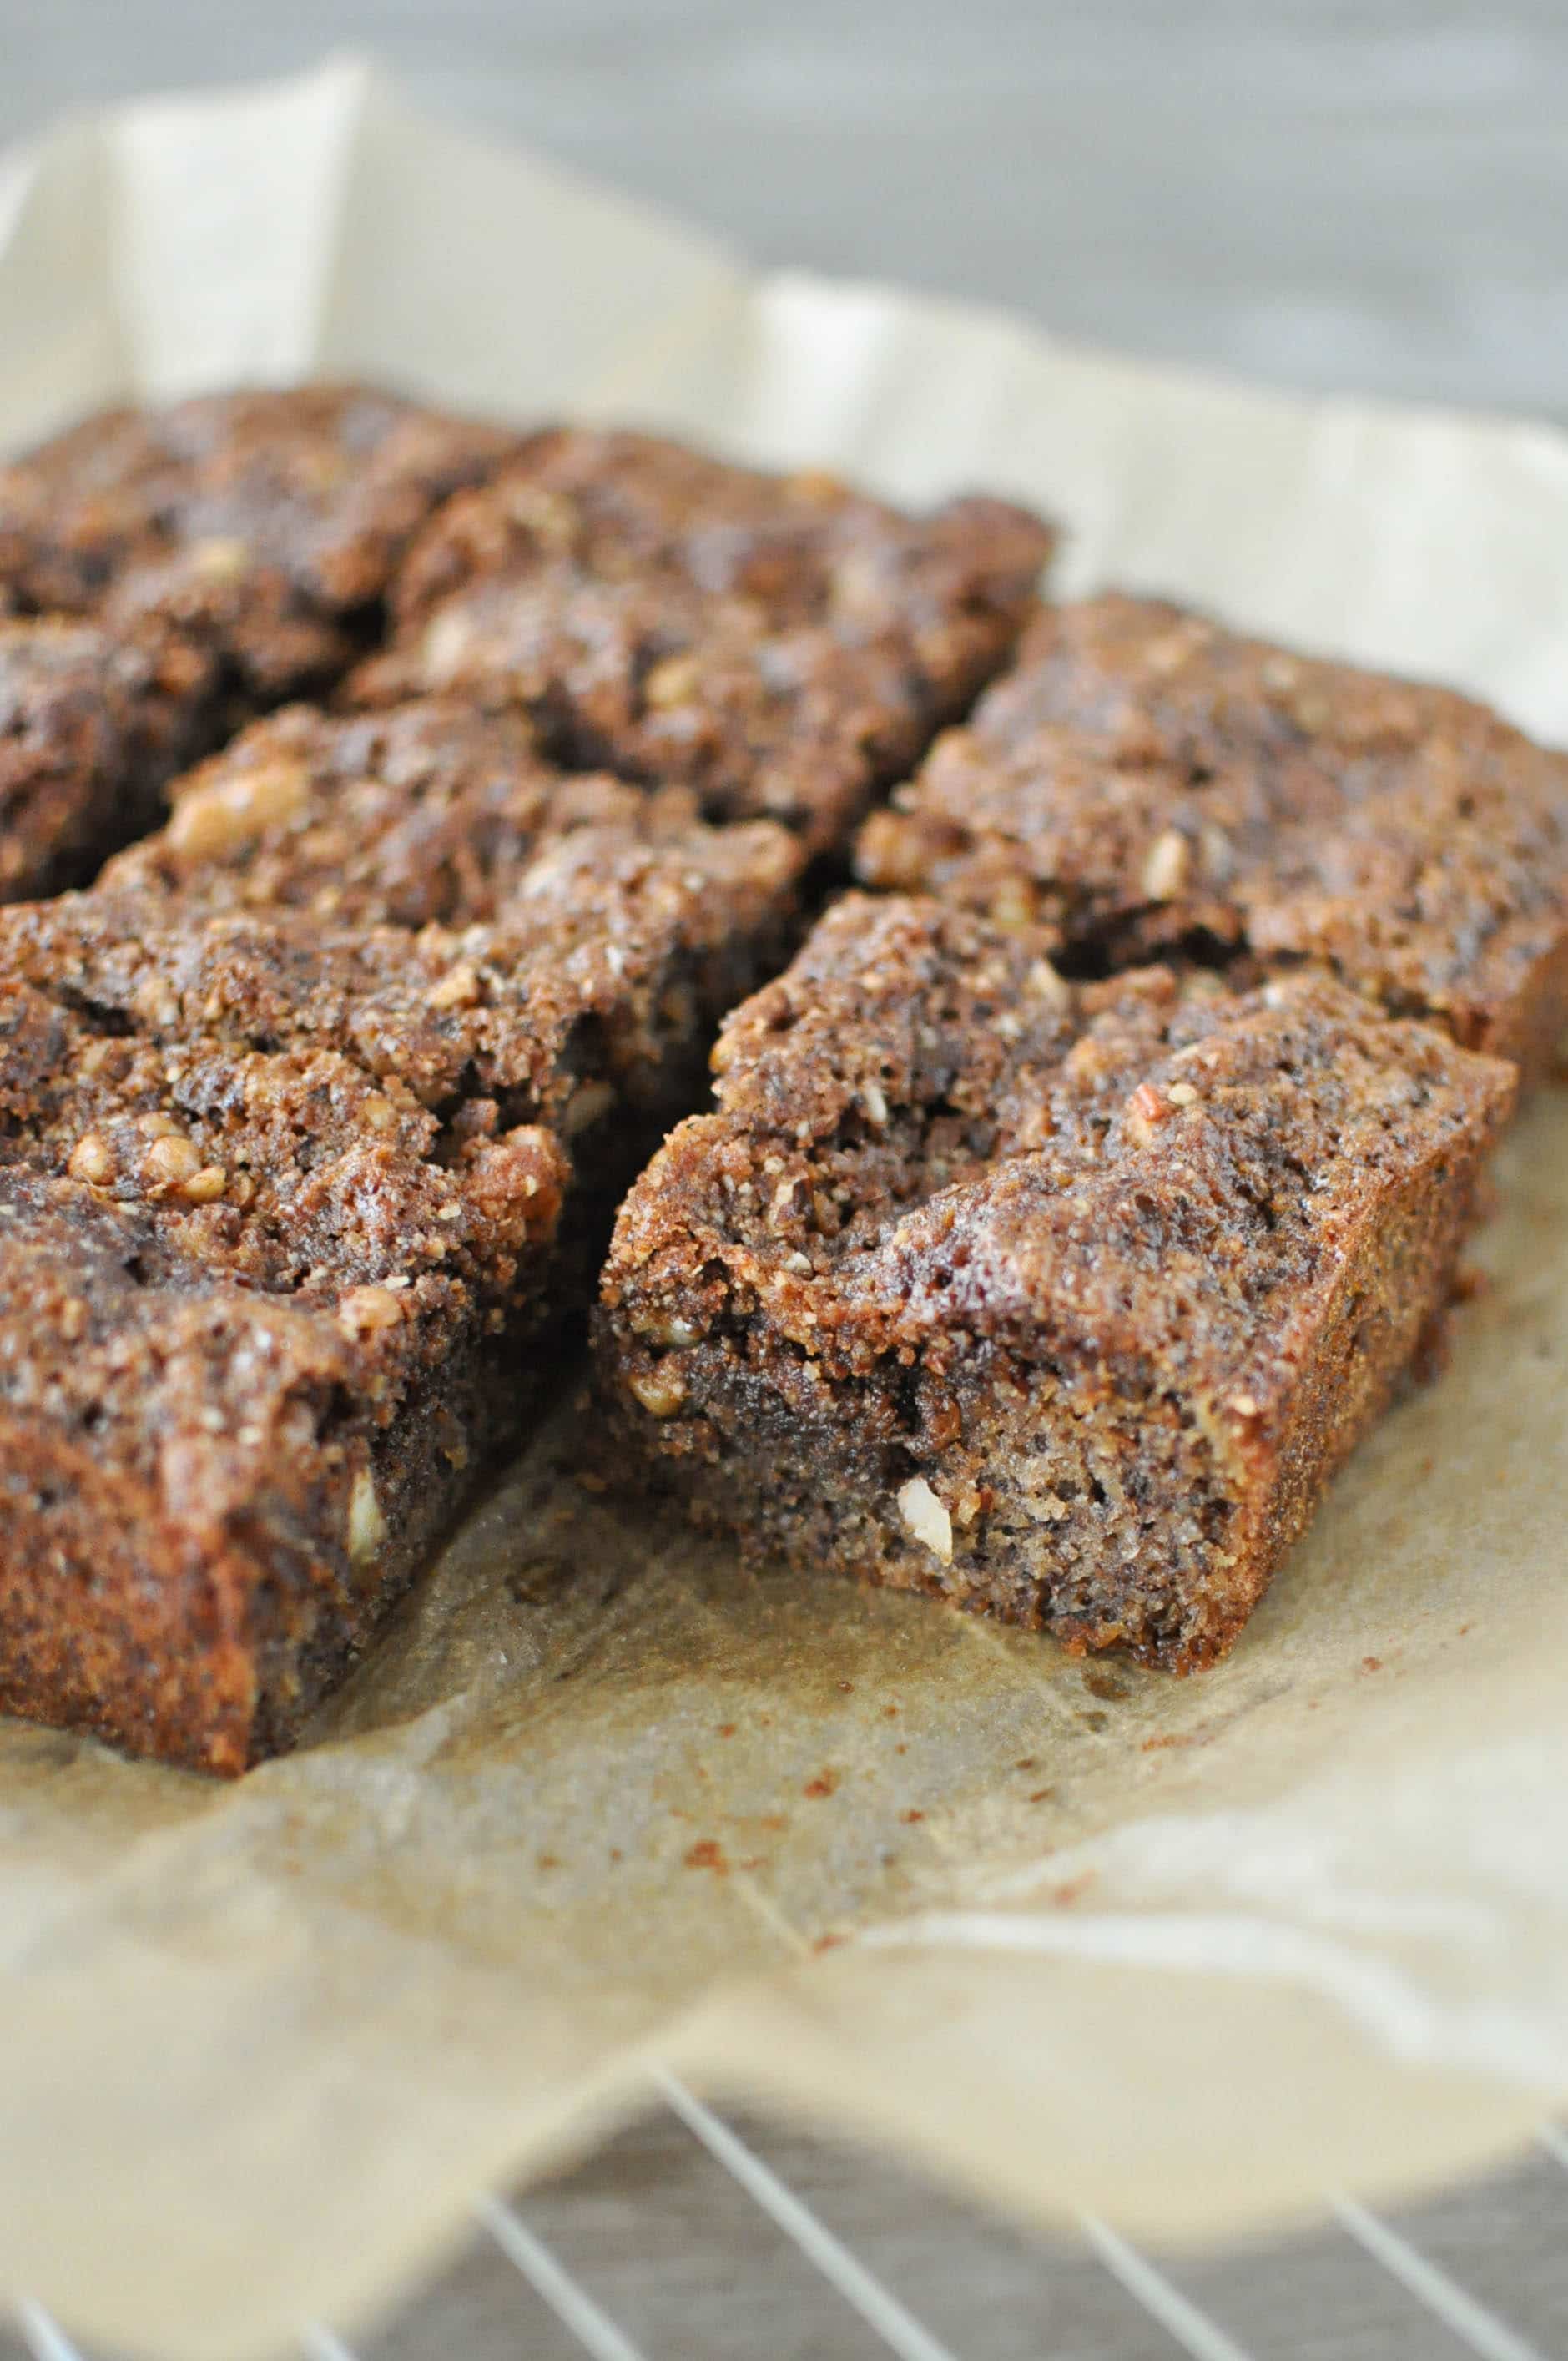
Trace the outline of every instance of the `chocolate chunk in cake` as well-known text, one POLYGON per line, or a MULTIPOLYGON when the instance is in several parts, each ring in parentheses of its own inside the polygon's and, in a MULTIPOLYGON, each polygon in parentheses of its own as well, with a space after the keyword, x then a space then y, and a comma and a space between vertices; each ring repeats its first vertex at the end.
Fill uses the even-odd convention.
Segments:
POLYGON ((1434 1340, 1484 1154, 1511 1105, 1514 1072, 1422 1024, 1387 1020, 1321 974, 1293 976, 1238 994, 1215 976, 1157 967, 1080 986, 1063 982, 1037 932, 1007 930, 927 900, 850 896, 823 918, 795 964, 732 1016, 716 1051, 718 1111, 681 1125, 625 1201, 605 1276, 597 1347, 615 1446, 745 1548, 932 1593, 1092 1650, 1118 1646, 1176 1670, 1204 1665, 1229 1647, 1336 1466, 1434 1340))

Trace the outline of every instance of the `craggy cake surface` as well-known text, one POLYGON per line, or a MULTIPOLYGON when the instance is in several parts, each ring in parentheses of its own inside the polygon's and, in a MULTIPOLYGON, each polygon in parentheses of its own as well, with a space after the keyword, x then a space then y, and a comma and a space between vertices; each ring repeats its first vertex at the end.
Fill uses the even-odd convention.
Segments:
POLYGON ((156 641, 171 634, 220 658, 241 711, 329 683, 363 652, 395 566, 440 500, 493 469, 520 438, 357 386, 316 385, 201 397, 160 408, 112 410, 91 418, 0 470, 0 610, 95 615, 117 632, 156 641))
POLYGON ((659 1132, 692 1097, 718 1010, 748 984, 789 896, 799 852, 783 832, 764 825, 659 842, 611 826, 579 829, 541 856, 492 927, 334 928, 301 912, 193 917, 121 889, 0 912, 0 1478, 10 1524, 0 1596, 8 1637, 0 1705, 91 1730, 138 1750, 229 1772, 283 1743, 363 1644, 494 1444, 513 1431, 545 1366, 542 1340, 580 1292, 595 1225, 659 1132))
POLYGON ((215 701, 213 669, 195 653, 167 647, 159 662, 137 645, 118 644, 92 624, 60 617, 0 621, 0 901, 81 884, 113 848, 157 823, 167 779, 209 742, 215 701))
MULTIPOLYGON (((196 900, 139 894, 107 878, 95 892, 12 909, 0 934, 0 977, 56 997, 112 1027, 148 1027, 158 1039, 211 1038, 216 1057, 254 1045, 280 1049, 324 1044, 356 1056, 370 1073, 393 1072, 434 1109, 472 1100, 489 1126, 543 1120, 574 1142, 593 1202, 630 1179, 639 1155, 698 1093, 707 1043, 720 1014, 780 957, 793 924, 799 851, 784 832, 764 822, 719 831, 694 823, 661 835, 618 824, 587 826, 549 840, 519 873, 491 922, 402 928, 324 921, 311 911, 208 911, 196 900)), ((51 1083, 41 1071, 37 1089, 58 1086, 73 1107, 76 1078, 68 1060, 51 1083)))
POLYGON ((1095 972, 1173 952, 1268 965, 1317 960, 1395 1014, 1435 1016, 1463 1043, 1519 1059, 1533 1076, 1546 1064, 1568 1011, 1568 757, 1540 748, 1484 708, 1454 694, 1289 653, 1160 603, 1113 596, 1045 613, 1026 636, 1016 668, 987 694, 968 726, 941 739, 894 809, 872 816, 860 841, 859 873, 875 886, 940 894, 1010 925, 1040 925, 1067 966, 1095 972))
POLYGON ((487 714, 458 700, 431 698, 362 715, 334 715, 301 704, 259 720, 176 785, 169 825, 120 856, 104 876, 105 891, 131 887, 208 910, 296 906, 334 922, 458 925, 492 918, 544 846, 580 827, 611 824, 652 840, 679 835, 696 817, 693 797, 679 788, 649 793, 600 774, 566 774, 544 759, 526 721, 515 712, 487 714))
POLYGON ((997 500, 959 500, 925 517, 907 517, 822 475, 768 477, 647 435, 559 430, 539 435, 488 485, 450 502, 413 547, 395 583, 393 649, 357 675, 351 693, 369 702, 437 690, 524 707, 551 754, 568 764, 693 786, 713 818, 764 813, 787 821, 818 851, 836 845, 872 796, 916 758, 935 727, 957 717, 1004 661, 1029 614, 1054 536, 1038 520, 997 500))
POLYGON ((735 1530, 746 1544, 937 1592, 1093 1648, 1119 1643, 1180 1669, 1208 1661, 1228 1645, 1335 1465, 1376 1414, 1441 1317, 1478 1161, 1511 1104, 1512 1071, 1420 1025, 1386 1022, 1332 983, 1304 975, 1237 995, 1214 978, 1155 969, 1072 988, 1043 957, 1044 941, 922 900, 849 898, 822 920, 794 966, 734 1015, 716 1052, 719 1111, 681 1126, 626 1201, 605 1277, 598 1335, 602 1385, 618 1438, 663 1471, 701 1519, 735 1530))

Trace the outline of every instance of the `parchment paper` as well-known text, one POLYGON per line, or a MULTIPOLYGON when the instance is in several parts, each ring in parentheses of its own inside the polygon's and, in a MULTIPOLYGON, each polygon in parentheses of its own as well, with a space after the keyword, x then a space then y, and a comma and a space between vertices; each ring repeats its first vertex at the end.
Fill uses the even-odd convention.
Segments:
MULTIPOLYGON (((226 1789, 0 1724, 0 2287, 40 2297, 80 2331, 179 2361, 262 2353, 307 2316, 350 2316, 438 2254, 487 2182, 557 2156, 649 2095, 661 2059, 696 2081, 874 2135, 1039 2218, 1093 2209, 1143 2236, 1219 2235, 1311 2208, 1332 2188, 1406 2189, 1502 2152, 1568 2092, 1568 1598, 1563 1567, 1568 1336, 1568 1104, 1541 1099, 1508 1150, 1501 1217, 1480 1248, 1491 1283, 1462 1314, 1452 1371, 1365 1447, 1229 1664, 1193 1683, 1069 1663, 1049 1645, 838 1583, 742 1576, 721 1556, 617 1517, 559 1470, 566 1435, 547 1435, 469 1526, 305 1750, 226 1789)), ((1072 587, 1111 578, 1192 596, 1260 627, 1470 685, 1542 732, 1568 737, 1568 445, 1544 430, 1348 403, 1310 404, 1067 349, 1020 324, 875 290, 749 274, 725 252, 543 167, 424 122, 353 60, 285 87, 83 118, 0 169, 0 434, 15 440, 115 393, 357 369, 520 417, 556 408, 684 426, 768 460, 837 465, 911 497, 976 482, 1015 488, 1069 520, 1072 587)))

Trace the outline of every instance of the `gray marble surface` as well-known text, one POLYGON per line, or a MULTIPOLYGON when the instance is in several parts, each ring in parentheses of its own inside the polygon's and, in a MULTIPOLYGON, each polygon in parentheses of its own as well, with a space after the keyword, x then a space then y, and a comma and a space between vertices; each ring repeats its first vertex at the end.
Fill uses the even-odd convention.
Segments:
MULTIPOLYGON (((0 0, 0 140, 19 136, 71 102, 293 71, 334 46, 374 49, 423 98, 710 223, 759 258, 885 277, 1022 308, 1064 333, 1318 388, 1373 390, 1568 417, 1568 0, 977 0, 941 8, 910 0, 0 0)), ((1513 2361, 1568 2354, 1568 2169, 1548 2153, 1404 2221, 1413 2276, 1337 2227, 1243 2254, 1169 2267, 1165 2321, 1100 2261, 1069 2247, 1037 2245, 865 2157, 757 2125, 747 2134, 757 2153, 893 2301, 875 2327, 678 2121, 655 2116, 581 2169, 519 2200, 519 2217, 564 2274, 543 2297, 490 2235, 359 2349, 373 2361, 552 2361, 586 2351, 630 2361, 838 2361, 897 2351, 925 2361, 1152 2361, 1184 2351, 1204 2361, 1438 2361, 1477 2352, 1513 2361)))

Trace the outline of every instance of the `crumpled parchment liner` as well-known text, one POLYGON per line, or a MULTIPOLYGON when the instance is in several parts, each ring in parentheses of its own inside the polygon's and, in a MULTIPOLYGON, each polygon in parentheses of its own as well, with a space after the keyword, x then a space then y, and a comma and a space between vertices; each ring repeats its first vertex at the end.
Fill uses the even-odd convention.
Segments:
MULTIPOLYGON (((1041 2219, 1095 2210, 1143 2236, 1228 2235, 1310 2209, 1332 2188, 1412 2188, 1516 2144, 1568 2088, 1568 1596, 1563 1571, 1568 1279, 1568 1103, 1548 1093, 1509 1144, 1484 1290, 1460 1312, 1449 1375, 1400 1409, 1361 1453, 1228 1664, 1185 1685, 836 1582, 756 1573, 608 1503, 571 1477, 571 1410, 480 1508, 304 1751, 225 1789, 10 1723, 0 1732, 0 2288, 38 2296, 81 2332, 174 2361, 264 2353, 309 2316, 354 2314, 439 2254, 486 2183, 565 2153, 650 2094, 660 2059, 700 2083, 862 2131, 1041 2219)), ((0 170, 0 430, 15 438, 118 391, 358 368, 523 417, 557 405, 687 427, 764 457, 846 466, 911 497, 988 480, 1048 502, 1072 524, 1071 584, 1117 577, 1197 597, 1263 627, 1477 686, 1541 730, 1568 735, 1568 446, 1541 430, 1270 396, 1064 350, 1025 327, 875 291, 750 276, 722 252, 543 169, 422 122, 362 68, 340 63, 291 86, 85 119, 0 170)))

